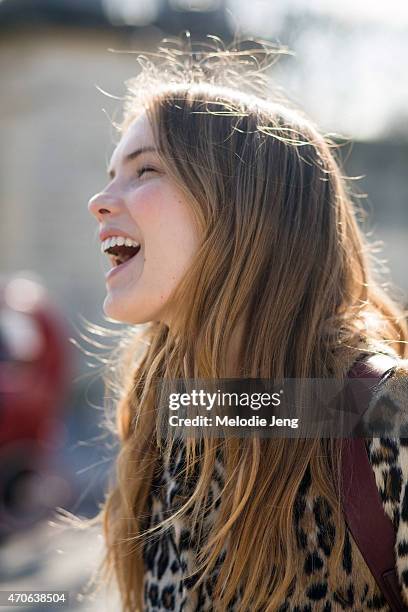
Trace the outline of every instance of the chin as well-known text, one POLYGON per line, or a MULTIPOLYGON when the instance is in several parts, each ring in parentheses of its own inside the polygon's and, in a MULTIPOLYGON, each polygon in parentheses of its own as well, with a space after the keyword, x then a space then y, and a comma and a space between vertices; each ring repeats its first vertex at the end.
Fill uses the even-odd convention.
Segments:
POLYGON ((134 303, 130 304, 126 304, 119 300, 112 299, 111 296, 107 295, 104 301, 103 308, 104 314, 109 318, 122 323, 134 325, 145 324, 150 322, 159 320, 157 313, 154 309, 144 307, 141 305, 137 305, 134 303))

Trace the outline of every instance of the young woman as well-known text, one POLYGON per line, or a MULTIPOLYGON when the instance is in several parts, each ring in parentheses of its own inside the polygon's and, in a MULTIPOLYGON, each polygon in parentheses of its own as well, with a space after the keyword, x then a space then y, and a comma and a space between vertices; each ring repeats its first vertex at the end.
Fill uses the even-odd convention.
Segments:
MULTIPOLYGON (((407 365, 403 360, 407 333, 402 313, 373 280, 369 251, 357 222, 349 190, 333 153, 333 147, 303 115, 265 95, 249 93, 251 84, 260 81, 258 72, 252 78, 240 53, 225 52, 179 56, 143 65, 141 75, 130 82, 120 140, 110 161, 108 185, 90 200, 89 208, 99 224, 101 247, 113 265, 106 277, 105 315, 130 325, 120 362, 122 374, 117 419, 121 447, 117 462, 117 479, 103 510, 108 565, 118 580, 124 610, 238 611, 385 610, 389 609, 346 525, 341 508, 338 478, 339 450, 333 439, 210 438, 178 440, 158 436, 156 379, 227 378, 343 378, 354 363, 378 351, 396 355, 396 365, 379 386, 373 404, 385 397, 401 407, 408 393, 407 365)), ((373 438, 366 443, 385 513, 393 520, 397 539, 397 568, 401 588, 408 605, 408 515, 405 494, 408 477, 408 450, 403 439, 373 438)))

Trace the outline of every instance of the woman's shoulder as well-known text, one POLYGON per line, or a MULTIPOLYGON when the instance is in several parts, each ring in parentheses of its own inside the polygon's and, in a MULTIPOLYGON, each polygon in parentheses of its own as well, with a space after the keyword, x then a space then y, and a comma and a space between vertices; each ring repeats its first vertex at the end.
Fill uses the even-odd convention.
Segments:
POLYGON ((396 556, 396 568, 405 599, 408 603, 408 360, 395 356, 394 364, 386 373, 374 389, 365 418, 377 422, 382 421, 384 430, 384 435, 380 437, 374 437, 367 440, 368 456, 374 472, 377 486, 384 510, 393 523, 396 534, 395 552, 396 556))
POLYGON ((366 431, 370 431, 370 423, 374 424, 373 434, 386 438, 397 438, 396 444, 400 444, 400 439, 404 440, 408 435, 408 359, 401 358, 391 347, 380 344, 365 353, 361 353, 356 362, 368 362, 369 369, 371 364, 380 374, 380 379, 371 389, 369 402, 363 418, 366 431))

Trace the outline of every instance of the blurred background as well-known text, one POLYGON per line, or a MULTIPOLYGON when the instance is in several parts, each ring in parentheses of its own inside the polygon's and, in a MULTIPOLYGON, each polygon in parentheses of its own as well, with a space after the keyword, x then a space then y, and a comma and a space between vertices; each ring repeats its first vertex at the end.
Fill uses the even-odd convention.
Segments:
POLYGON ((354 183, 356 192, 368 194, 361 202, 367 213, 372 240, 383 242, 381 269, 389 275, 393 294, 407 306, 408 298, 408 75, 405 64, 408 45, 408 4, 403 0, 376 1, 266 0, 0 0, 0 63, 1 67, 0 146, 0 539, 0 589, 58 589, 71 591, 71 610, 111 610, 118 607, 103 594, 91 599, 79 597, 100 558, 102 541, 98 530, 76 531, 51 524, 52 509, 58 506, 85 517, 93 517, 103 496, 114 450, 102 427, 104 391, 97 363, 86 351, 98 352, 82 338, 84 319, 103 326, 104 272, 106 265, 100 251, 94 222, 87 213, 87 200, 105 184, 107 165, 117 137, 109 121, 120 113, 120 98, 125 92, 124 81, 137 73, 135 54, 118 52, 154 50, 163 37, 176 36, 188 28, 194 41, 204 40, 207 34, 217 35, 228 43, 234 34, 257 37, 290 47, 295 55, 282 57, 270 74, 271 86, 282 87, 290 99, 304 109, 324 131, 340 134, 352 142, 341 149, 347 175, 361 178, 354 183))

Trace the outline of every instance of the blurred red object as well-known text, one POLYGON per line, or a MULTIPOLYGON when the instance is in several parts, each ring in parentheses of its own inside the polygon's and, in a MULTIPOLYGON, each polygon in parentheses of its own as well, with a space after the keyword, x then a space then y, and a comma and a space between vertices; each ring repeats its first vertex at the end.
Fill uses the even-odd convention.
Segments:
POLYGON ((13 515, 21 521, 14 511, 22 499, 16 499, 15 490, 22 491, 21 482, 31 474, 36 476, 47 471, 44 467, 50 464, 49 457, 61 441, 63 435, 62 408, 68 391, 71 371, 71 354, 68 329, 49 297, 44 287, 38 282, 26 277, 14 277, 0 281, 0 527, 9 509, 8 523, 13 515))
POLYGON ((6 443, 24 438, 47 444, 55 418, 55 412, 65 395, 69 378, 69 352, 68 330, 48 297, 44 288, 34 281, 23 278, 14 278, 0 286, 0 448, 6 443))

